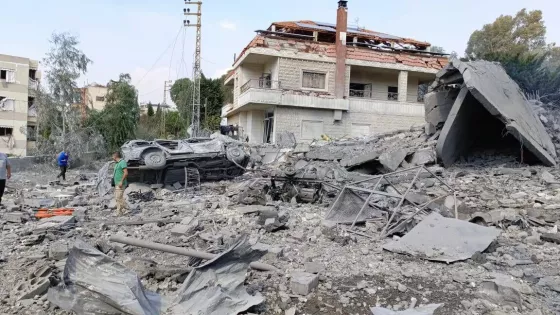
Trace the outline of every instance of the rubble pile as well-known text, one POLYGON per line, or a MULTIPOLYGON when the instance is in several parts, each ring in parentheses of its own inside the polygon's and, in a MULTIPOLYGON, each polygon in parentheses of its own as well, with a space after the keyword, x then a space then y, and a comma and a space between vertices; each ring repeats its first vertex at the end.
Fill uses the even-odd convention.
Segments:
MULTIPOLYGON (((440 77, 448 83, 426 99, 437 98, 428 114, 428 127, 335 141, 327 138, 309 144, 295 143, 289 134, 283 135, 280 145, 244 146, 243 163, 237 176, 227 176, 218 181, 209 181, 200 173, 209 170, 200 167, 196 183, 189 180, 195 169, 183 167, 186 180, 163 183, 133 180, 125 191, 129 214, 117 218, 110 184, 111 166, 106 163, 96 175, 84 169, 70 169, 67 182, 48 181, 56 175, 55 169, 35 168, 12 176, 0 212, 0 314, 230 314, 456 314, 463 315, 494 314, 550 315, 560 313, 560 172, 554 167, 556 150, 551 151, 546 136, 522 143, 537 159, 530 165, 521 153, 487 147, 477 151, 446 152, 455 123, 444 113, 466 109, 462 102, 455 102, 461 94, 474 94, 471 106, 478 106, 488 87, 468 87, 471 77, 447 67, 440 77), (442 91, 458 89, 452 105, 442 91)), ((520 114, 519 110, 494 115, 518 142, 528 129, 533 135, 548 131, 554 144, 560 143, 560 115, 535 102, 537 116, 515 121, 499 119, 520 114)), ((524 111, 527 104, 513 104, 524 111)), ((469 67, 456 62, 454 68, 469 67)))

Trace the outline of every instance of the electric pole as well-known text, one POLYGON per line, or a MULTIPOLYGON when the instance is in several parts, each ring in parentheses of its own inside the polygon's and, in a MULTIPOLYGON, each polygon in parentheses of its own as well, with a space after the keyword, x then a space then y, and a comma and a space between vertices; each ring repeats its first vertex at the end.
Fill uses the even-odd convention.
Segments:
POLYGON ((185 0, 185 5, 197 5, 198 9, 196 13, 191 13, 189 8, 184 8, 184 14, 187 16, 197 16, 197 23, 193 25, 188 19, 184 21, 184 26, 189 27, 196 27, 196 35, 195 58, 193 69, 193 105, 191 127, 192 131, 191 136, 195 137, 199 136, 200 126, 200 109, 201 97, 200 93, 201 91, 200 87, 201 81, 201 21, 202 1, 197 1, 185 0))
POLYGON ((165 111, 167 107, 167 94, 170 90, 172 86, 172 80, 168 80, 170 81, 164 81, 164 87, 163 102, 161 110, 162 115, 161 120, 161 131, 162 137, 166 137, 166 127, 165 122, 166 124, 165 117, 166 115, 165 111))

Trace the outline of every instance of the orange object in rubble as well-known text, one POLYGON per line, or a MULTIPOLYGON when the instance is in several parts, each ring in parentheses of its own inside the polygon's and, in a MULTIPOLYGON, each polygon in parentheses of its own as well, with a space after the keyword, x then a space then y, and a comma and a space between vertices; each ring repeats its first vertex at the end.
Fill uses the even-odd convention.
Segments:
POLYGON ((72 208, 56 208, 54 209, 40 208, 35 215, 38 219, 44 218, 48 218, 56 216, 69 216, 73 215, 74 209, 72 208))

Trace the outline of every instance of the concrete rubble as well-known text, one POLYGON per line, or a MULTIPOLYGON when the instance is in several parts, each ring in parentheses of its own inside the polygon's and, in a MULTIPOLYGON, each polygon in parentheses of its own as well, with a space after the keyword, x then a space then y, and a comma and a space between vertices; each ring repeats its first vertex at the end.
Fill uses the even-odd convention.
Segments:
MULTIPOLYGON (((57 171, 46 164, 12 175, 0 212, 0 314, 19 314, 88 314, 84 308, 102 306, 105 311, 139 314, 181 314, 191 312, 206 314, 238 313, 257 314, 556 314, 560 312, 560 235, 560 172, 544 159, 530 165, 521 163, 518 151, 482 150, 443 167, 437 146, 447 119, 442 119, 454 96, 439 94, 435 97, 448 103, 432 107, 436 133, 427 134, 428 128, 416 128, 356 138, 298 144, 285 134, 285 145, 245 145, 251 156, 242 175, 218 181, 201 181, 197 189, 135 182, 125 191, 130 213, 116 218, 110 184, 106 186, 110 168, 101 161, 89 167, 68 170, 68 182, 51 182, 57 171), (39 207, 58 208, 64 203, 73 214, 37 219, 39 207), (76 293, 88 303, 77 303, 76 293), (224 295, 236 297, 229 305, 224 295), (137 302, 128 304, 123 297, 137 302)), ((546 118, 544 126, 555 144, 560 143, 560 129, 554 133, 554 124, 560 124, 560 115, 542 104, 533 108, 546 118)))

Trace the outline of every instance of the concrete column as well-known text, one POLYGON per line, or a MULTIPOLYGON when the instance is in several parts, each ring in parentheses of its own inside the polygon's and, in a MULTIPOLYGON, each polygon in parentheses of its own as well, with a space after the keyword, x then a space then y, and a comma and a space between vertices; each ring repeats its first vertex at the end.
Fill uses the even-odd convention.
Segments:
POLYGON ((318 35, 319 35, 318 31, 314 31, 313 33, 314 41, 318 41, 318 35))
POLYGON ((401 102, 407 102, 408 82, 408 71, 401 71, 399 72, 398 81, 398 101, 401 102))

